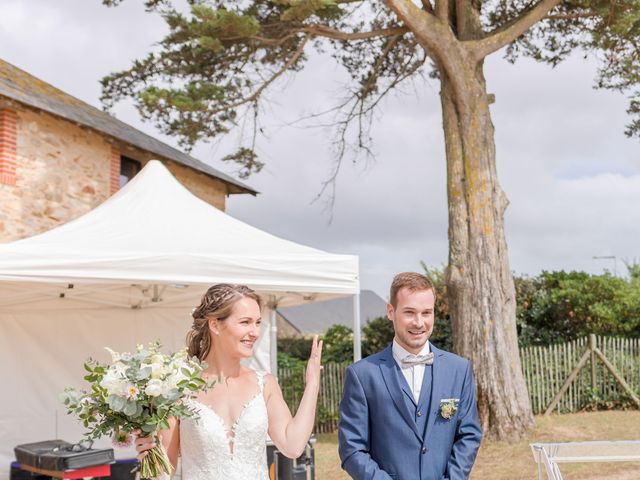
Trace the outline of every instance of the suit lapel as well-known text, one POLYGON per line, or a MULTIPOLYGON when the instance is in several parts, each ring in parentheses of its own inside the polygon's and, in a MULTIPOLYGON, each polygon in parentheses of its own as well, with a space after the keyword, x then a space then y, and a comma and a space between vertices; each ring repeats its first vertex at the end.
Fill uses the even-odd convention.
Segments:
POLYGON ((417 406, 415 399, 412 392, 411 388, 408 384, 406 379, 403 373, 399 369, 394 358, 393 360, 394 370, 403 391, 411 402, 412 402, 414 406, 417 406))
POLYGON ((443 363, 444 357, 442 352, 431 344, 431 349, 434 353, 434 362, 432 366, 432 384, 430 402, 430 409, 424 434, 426 439, 433 426, 436 418, 439 414, 439 402, 442 397, 443 390, 446 379, 446 367, 443 363))
POLYGON ((416 424, 407 406, 403 397, 405 394, 401 385, 399 369, 396 364, 392 354, 391 345, 383 353, 380 364, 380 370, 388 391, 397 409, 418 438, 421 439, 421 435, 418 432, 416 424))

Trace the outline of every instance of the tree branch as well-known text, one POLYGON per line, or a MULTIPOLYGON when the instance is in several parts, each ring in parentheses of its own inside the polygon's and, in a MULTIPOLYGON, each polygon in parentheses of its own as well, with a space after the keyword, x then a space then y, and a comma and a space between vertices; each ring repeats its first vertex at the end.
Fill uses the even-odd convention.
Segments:
POLYGON ((410 0, 385 0, 386 4, 415 35, 419 42, 427 48, 429 52, 439 57, 444 54, 449 46, 447 39, 455 40, 453 33, 446 22, 444 22, 431 13, 421 9, 410 0))
POLYGON ((444 22, 449 23, 449 0, 437 0, 436 5, 436 15, 440 20, 444 22))
POLYGON ((423 9, 426 11, 430 13, 434 13, 433 7, 430 0, 422 0, 423 9))
MULTIPOLYGON (((312 25, 298 28, 291 30, 284 36, 275 38, 271 38, 260 36, 251 36, 250 39, 255 40, 266 46, 276 46, 284 43, 300 33, 306 33, 317 37, 321 37, 344 41, 352 41, 361 40, 379 37, 392 37, 398 35, 402 35, 410 30, 406 27, 393 27, 364 32, 344 32, 325 25, 312 25)), ((226 40, 233 39, 240 39, 239 38, 227 38, 226 40)))
POLYGON ((514 41, 523 34, 536 23, 544 18, 555 7, 563 0, 540 0, 537 4, 524 12, 505 28, 498 29, 487 37, 480 40, 465 42, 472 52, 476 60, 481 60, 487 56, 514 41))
POLYGON ((380 69, 384 63, 389 54, 397 44, 401 37, 402 36, 398 35, 390 39, 387 43, 381 54, 376 61, 372 69, 372 73, 367 81, 363 86, 361 90, 361 97, 363 100, 368 96, 369 92, 376 80, 378 76, 380 69))
POLYGON ((210 115, 214 115, 258 100, 263 91, 285 72, 295 64, 302 54, 307 43, 311 37, 311 34, 307 34, 304 38, 291 57, 283 66, 268 79, 254 92, 250 95, 232 104, 224 106, 214 110, 210 111, 210 115))
POLYGON ((297 31, 305 33, 309 33, 315 36, 320 36, 333 39, 346 41, 361 40, 378 37, 386 37, 400 35, 409 31, 409 28, 405 27, 393 27, 364 32, 344 32, 325 25, 314 25, 301 28, 297 31))
POLYGON ((413 33, 420 44, 437 65, 441 67, 450 80, 456 97, 456 104, 461 118, 466 118, 469 113, 467 93, 465 89, 465 82, 475 68, 476 63, 469 57, 469 53, 462 42, 457 39, 447 20, 442 19, 421 9, 410 0, 384 0, 387 5, 413 33))
POLYGON ((595 13, 589 12, 583 12, 579 13, 561 14, 549 15, 545 16, 544 19, 551 20, 569 20, 585 18, 590 18, 599 16, 595 13))

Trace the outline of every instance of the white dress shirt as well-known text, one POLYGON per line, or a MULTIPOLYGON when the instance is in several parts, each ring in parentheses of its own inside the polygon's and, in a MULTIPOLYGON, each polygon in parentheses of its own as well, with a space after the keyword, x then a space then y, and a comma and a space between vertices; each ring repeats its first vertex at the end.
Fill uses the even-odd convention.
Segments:
MULTIPOLYGON (((425 368, 424 364, 409 366, 403 365, 402 359, 412 354, 403 348, 394 338, 392 345, 392 352, 394 359, 400 368, 413 394, 414 399, 417 405, 419 400, 424 374, 425 368)), ((417 354, 424 355, 430 353, 430 343, 427 341, 422 350, 417 354)))

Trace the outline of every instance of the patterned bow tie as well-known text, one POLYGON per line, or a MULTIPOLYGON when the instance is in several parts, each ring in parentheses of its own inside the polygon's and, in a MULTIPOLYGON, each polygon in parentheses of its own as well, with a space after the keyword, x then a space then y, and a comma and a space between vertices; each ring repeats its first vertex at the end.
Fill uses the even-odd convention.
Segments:
POLYGON ((434 354, 435 353, 431 352, 424 355, 409 355, 402 359, 401 362, 406 367, 417 365, 433 365, 434 354))

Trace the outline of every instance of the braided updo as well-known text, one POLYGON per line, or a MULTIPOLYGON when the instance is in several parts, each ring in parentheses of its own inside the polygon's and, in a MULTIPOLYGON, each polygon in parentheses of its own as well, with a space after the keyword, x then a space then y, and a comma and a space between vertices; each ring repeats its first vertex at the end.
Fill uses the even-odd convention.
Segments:
POLYGON ((211 348, 211 339, 208 321, 211 317, 223 322, 231 313, 234 304, 243 298, 250 298, 256 301, 261 309, 261 302, 260 298, 255 291, 244 285, 230 284, 226 284, 222 283, 211 286, 203 296, 200 305, 192 312, 193 322, 191 328, 187 334, 186 340, 189 358, 194 356, 203 361, 207 356, 211 348))

